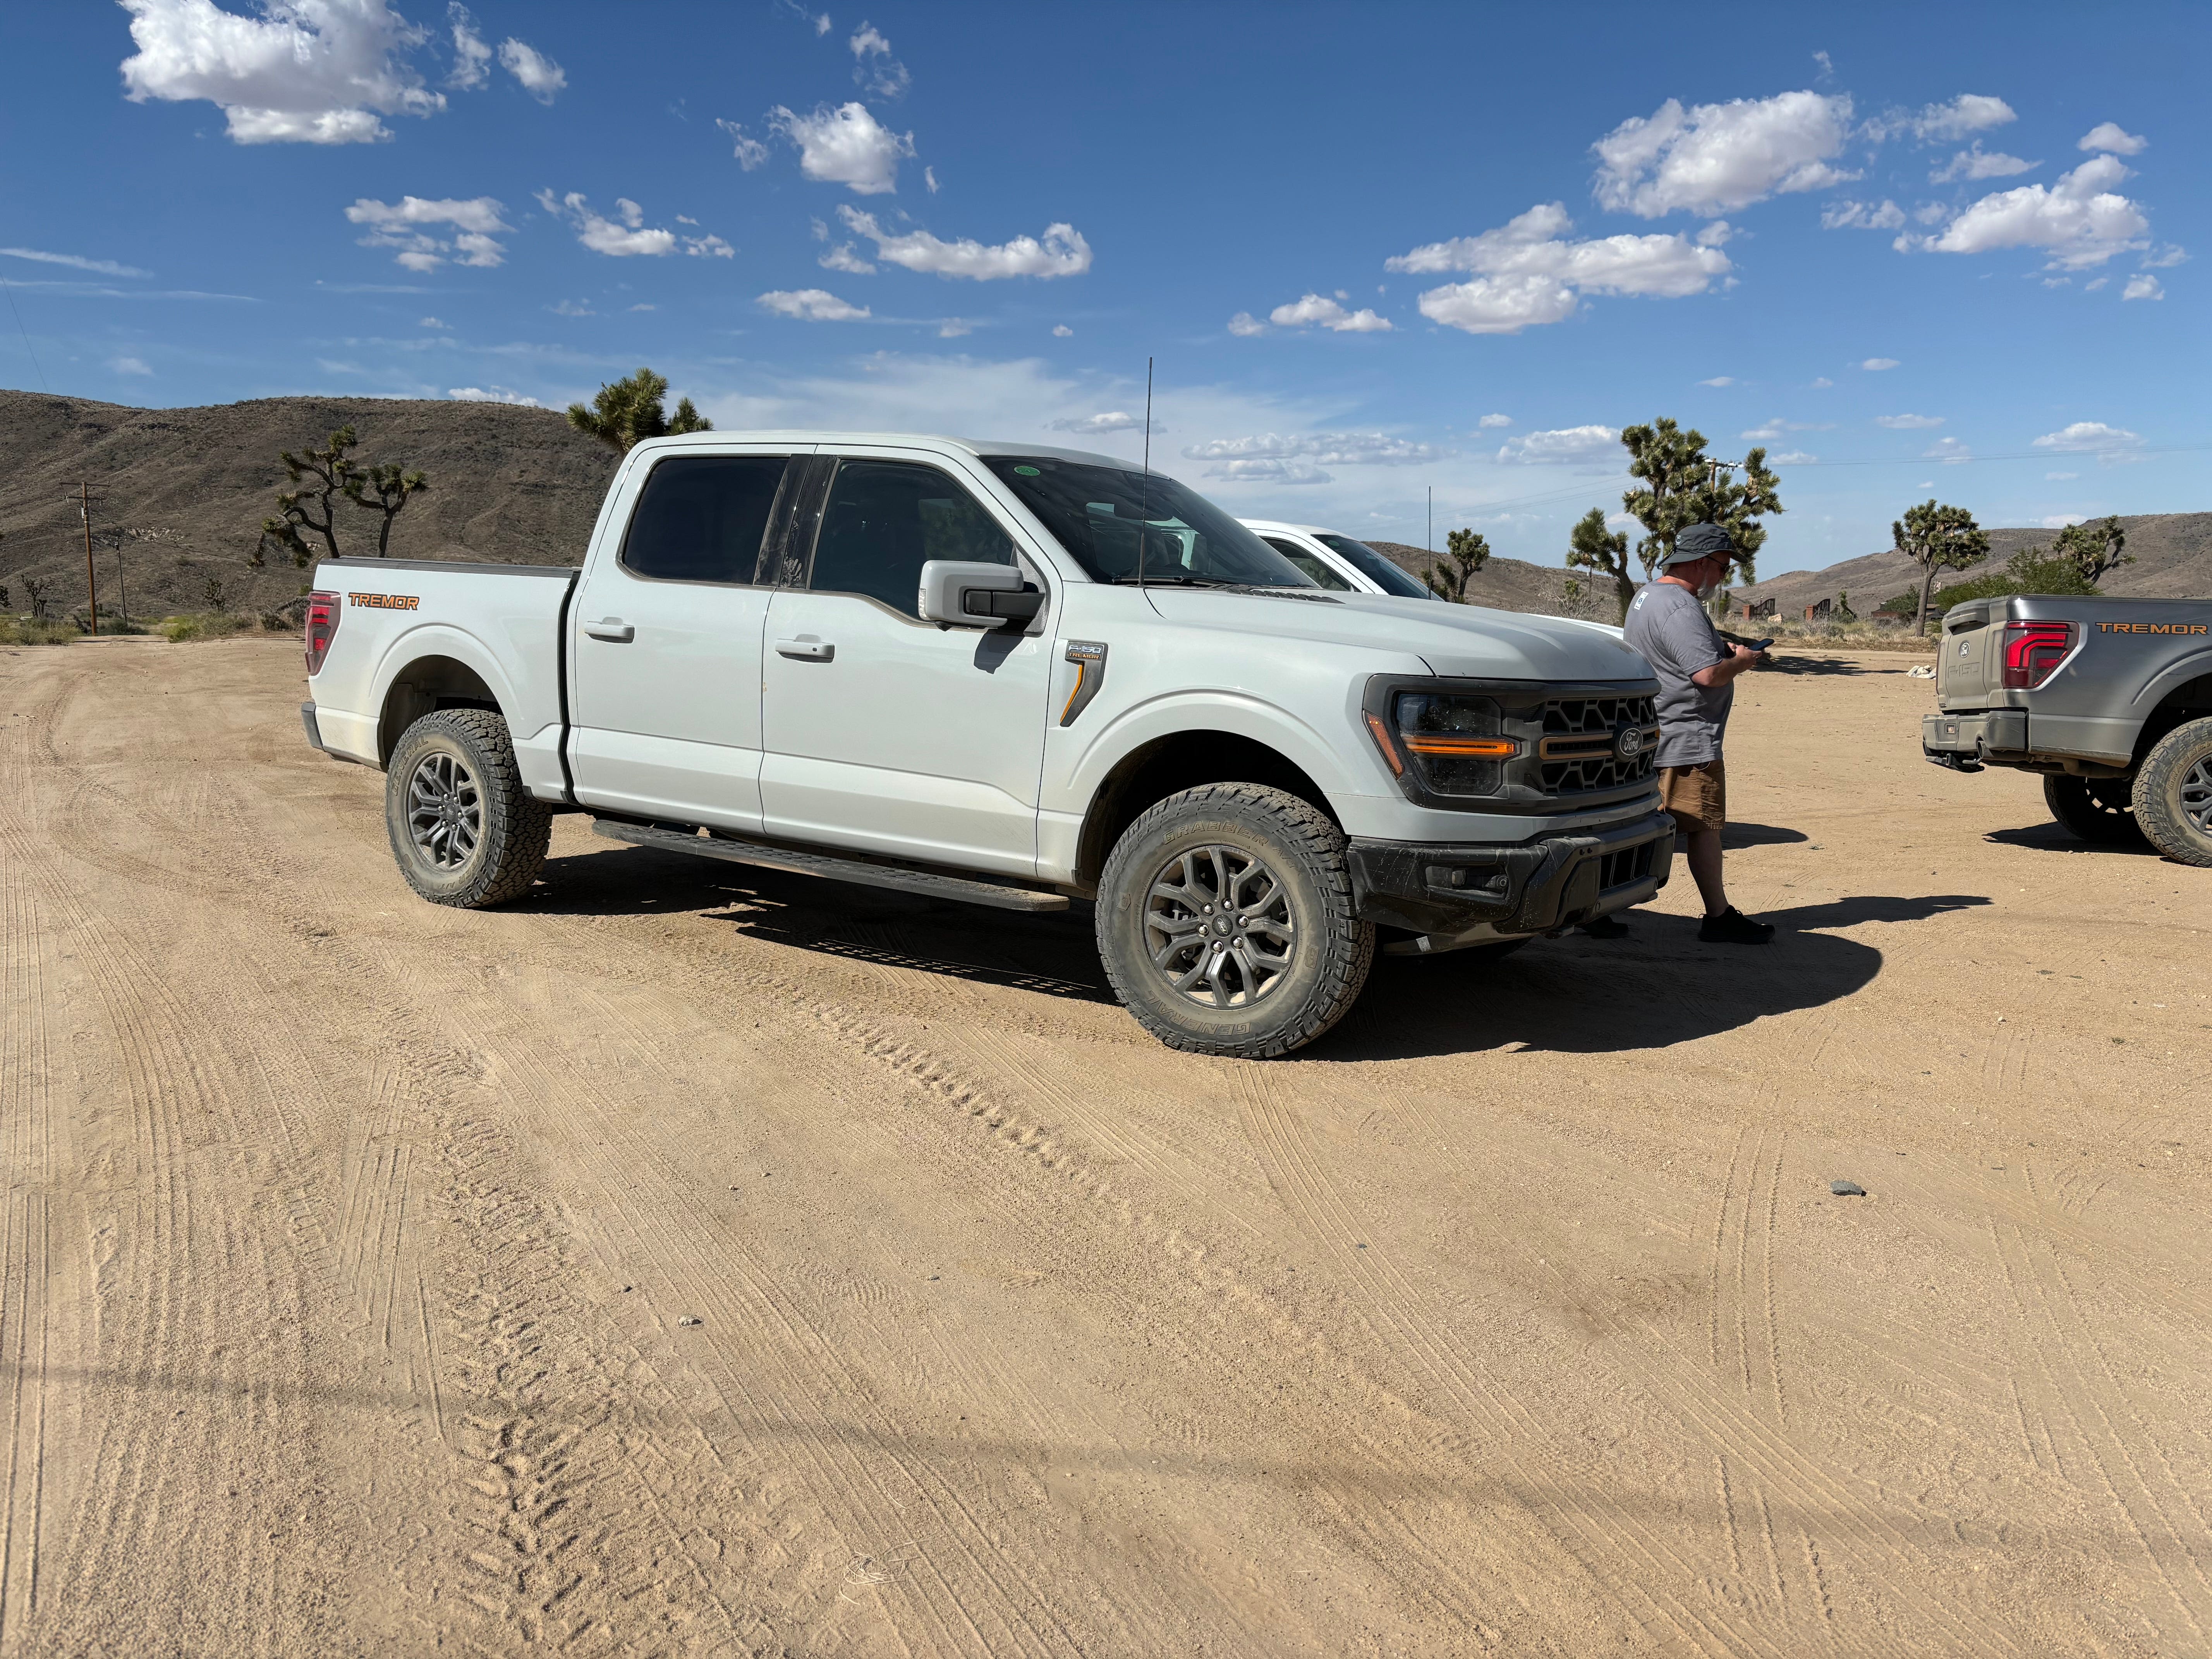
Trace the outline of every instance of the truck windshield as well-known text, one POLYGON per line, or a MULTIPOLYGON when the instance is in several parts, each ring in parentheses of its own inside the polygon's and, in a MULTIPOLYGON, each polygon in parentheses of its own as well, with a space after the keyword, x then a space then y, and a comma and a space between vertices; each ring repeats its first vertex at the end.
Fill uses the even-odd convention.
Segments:
POLYGON ((1136 581, 1142 535, 1142 575, 1147 582, 1310 588, 1316 584, 1254 533, 1194 491, 1164 475, 1038 456, 984 456, 990 469, 1037 518, 1093 580, 1103 582, 1136 581))
POLYGON ((1431 597, 1423 583, 1374 549, 1353 538, 1332 533, 1320 533, 1315 537, 1389 594, 1415 598, 1431 597))

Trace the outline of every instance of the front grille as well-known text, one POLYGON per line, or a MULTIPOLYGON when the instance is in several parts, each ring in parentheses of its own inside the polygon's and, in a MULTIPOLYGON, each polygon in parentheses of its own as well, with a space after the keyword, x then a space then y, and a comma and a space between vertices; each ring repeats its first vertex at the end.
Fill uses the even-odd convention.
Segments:
POLYGON ((1601 859, 1600 890, 1603 891, 1645 878, 1651 875, 1657 841, 1647 841, 1642 844, 1603 854, 1601 859))
POLYGON ((1623 759, 1615 750, 1616 733, 1625 726, 1648 732, 1656 725, 1654 702, 1650 696, 1599 696, 1554 700, 1543 706, 1538 757, 1540 787, 1546 794, 1568 794, 1626 787, 1650 778, 1655 767, 1656 732, 1638 755, 1623 759))

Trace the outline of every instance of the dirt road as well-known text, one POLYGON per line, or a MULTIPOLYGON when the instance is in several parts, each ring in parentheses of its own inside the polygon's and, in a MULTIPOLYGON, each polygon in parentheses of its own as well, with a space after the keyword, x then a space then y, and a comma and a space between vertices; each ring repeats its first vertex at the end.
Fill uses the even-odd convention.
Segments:
POLYGON ((1488 969, 1455 958, 1386 965, 1340 1032, 1293 1060, 1209 1063, 1157 1048, 1105 997, 1084 919, 1012 919, 610 844, 561 819, 544 882, 511 910, 457 914, 413 899, 384 846, 380 777, 307 750, 294 646, 261 640, 173 647, 131 640, 0 654, 0 1655, 2179 1655, 2212 1652, 2212 1260, 2206 1252, 2212 878, 2140 854, 2071 850, 2023 778, 1940 773, 1916 752, 1926 689, 1892 655, 1747 681, 1732 734, 1738 902, 1789 930, 1764 953, 1698 946, 1686 878, 1620 942, 1544 941, 1488 969))

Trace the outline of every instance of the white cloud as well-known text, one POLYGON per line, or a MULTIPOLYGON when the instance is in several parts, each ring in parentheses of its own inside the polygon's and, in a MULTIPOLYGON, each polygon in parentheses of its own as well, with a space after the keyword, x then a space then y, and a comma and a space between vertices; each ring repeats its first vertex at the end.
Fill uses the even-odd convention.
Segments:
POLYGON ((1875 424, 1893 430, 1917 430, 1931 429, 1944 424, 1945 418, 1907 413, 1896 415, 1875 416, 1875 424))
POLYGON ((915 155, 912 134, 896 135, 882 126, 863 105, 854 100, 834 108, 824 104, 805 116, 779 105, 768 114, 769 127, 799 149, 801 174, 817 182, 842 184, 860 195, 896 192, 898 162, 915 155))
POLYGON ((2075 422, 2057 431, 2034 438, 2033 447, 2063 453, 2096 453, 2107 456, 2139 447, 2142 441, 2137 433, 2097 422, 2075 422))
POLYGON ((1863 370, 1869 372, 1879 372, 1889 370, 1899 366, 1899 360, 1884 357, 1870 357, 1858 365, 1863 370))
POLYGON ((1054 337, 1065 338, 1072 337, 1074 331, 1072 328, 1065 325, 1055 325, 1051 332, 1054 337))
POLYGON ((657 310, 657 306, 648 302, 639 302, 626 308, 632 313, 650 313, 657 310))
POLYGON ((1798 465, 1816 464, 1819 459, 1816 455, 1805 452, 1794 450, 1768 456, 1767 459, 1769 465, 1798 465))
POLYGON ((443 331, 450 325, 435 317, 426 316, 418 319, 418 326, 425 328, 443 331))
POLYGON ((369 228, 360 246, 393 248, 397 263, 410 270, 426 273, 451 260, 465 265, 491 269, 503 264, 504 246, 494 235, 512 229, 502 221, 503 205, 494 198, 427 199, 405 195, 396 204, 361 198, 343 210, 349 222, 369 228), (450 226, 455 234, 445 239, 430 234, 423 226, 450 226))
POLYGON ((449 389, 447 396, 453 400, 497 404, 533 408, 544 407, 538 398, 504 387, 495 386, 487 388, 470 386, 449 389))
POLYGON ((1261 483, 1288 485, 1316 485, 1333 483, 1333 476, 1318 465, 1307 462, 1270 458, 1232 459, 1208 469, 1206 477, 1236 483, 1261 483))
MULTIPOLYGON (((1142 428, 1141 418, 1125 411, 1110 410, 1083 417, 1054 420, 1048 423, 1054 430, 1091 435, 1142 428)), ((1155 434, 1163 429, 1156 427, 1155 434)))
POLYGON ((687 255, 709 257, 734 258, 733 246, 718 235, 708 234, 702 236, 683 238, 687 255))
POLYGON ((1851 125, 1850 98, 1797 90, 1767 99, 1685 107, 1671 98, 1650 118, 1632 118, 1592 147, 1601 161, 1594 191, 1601 207, 1650 218, 1683 210, 1707 217, 1745 207, 1770 195, 1821 189, 1857 177, 1829 164, 1844 149, 1851 125))
POLYGON ((118 374, 139 376, 151 376, 155 371, 140 358, 134 356, 124 356, 111 359, 109 365, 111 370, 118 374))
POLYGON ((2081 475, 2074 471, 2051 471, 2044 475, 2045 481, 2070 481, 2078 479, 2081 475))
POLYGON ((816 288, 795 291, 772 291, 757 295, 756 302, 765 309, 783 316, 807 321, 843 321, 867 319, 871 314, 869 307, 857 307, 826 291, 816 288))
POLYGON ((1978 140, 1969 149, 1957 152, 1942 168, 1930 172, 1930 183, 1948 183, 1958 179, 1978 180, 1988 178, 2014 176, 2041 165, 2040 161, 2032 161, 2004 153, 1984 151, 1978 140))
POLYGON ((1961 94, 1946 103, 1925 105, 1917 113, 1894 109, 1866 123, 1865 135, 1877 143, 1890 137, 1907 134, 1924 143, 1954 141, 2015 121, 2016 112, 2003 99, 1984 94, 1961 94))
POLYGON ((1497 229, 1421 246, 1386 261, 1387 270, 1419 274, 1456 270, 1480 272, 1474 280, 1426 290, 1419 300, 1419 310, 1431 320, 1475 333, 1516 333, 1524 327, 1561 321, 1574 311, 1580 293, 1680 297, 1703 292, 1732 268, 1725 253, 1678 234, 1623 235, 1571 241, 1564 239, 1573 225, 1562 204, 1538 204, 1497 229))
POLYGON ((875 265, 855 252, 851 243, 846 242, 830 249, 817 258, 817 264, 824 269, 852 274, 873 274, 877 269, 875 265))
POLYGON ((764 164, 769 158, 769 149, 765 143, 750 136, 742 124, 718 118, 715 125, 732 139, 733 154, 742 170, 749 173, 764 164))
POLYGON ((2148 140, 2142 137, 2129 134, 2116 123, 2107 121, 2099 125, 2078 142, 2077 149, 2086 151, 2099 151, 2130 155, 2139 154, 2148 147, 2148 140))
POLYGON ((1755 442, 1773 442, 1792 432, 1830 429, 1829 423, 1811 423, 1790 422, 1779 417, 1774 417, 1759 426, 1741 432, 1740 438, 1755 442))
POLYGON ((902 94, 910 84, 910 76, 905 66, 892 56, 889 40, 866 21, 847 43, 855 58, 854 80, 876 96, 890 98, 902 94))
POLYGON ((1619 431, 1599 423, 1568 428, 1532 432, 1506 443, 1496 454, 1499 462, 1567 465, 1613 460, 1620 437, 1619 431))
POLYGON ((940 338, 954 338, 964 337, 973 331, 974 324, 967 319, 957 318, 946 318, 940 322, 936 335, 940 338))
POLYGON ((1832 387, 1834 383, 1826 376, 1819 377, 1810 383, 1813 389, 1827 389, 1832 387))
MULTIPOLYGON (((1322 431, 1288 434, 1269 432, 1238 438, 1213 440, 1184 447, 1183 458, 1215 463, 1208 476, 1243 478, 1283 477, 1283 469, 1301 465, 1319 469, 1332 465, 1402 465, 1424 464, 1437 459, 1439 453, 1432 447, 1377 432, 1366 433, 1322 431)), ((1325 478, 1283 479, 1293 482, 1323 482, 1325 478)))
POLYGON ((2041 527, 2051 530, 2059 530, 2086 521, 2087 515, 2076 514, 2046 515, 2041 520, 2041 527))
POLYGON ((1394 325, 1369 308, 1349 313, 1336 301, 1310 292, 1295 302, 1276 307, 1270 313, 1269 321, 1281 327, 1303 327, 1317 325, 1334 331, 1389 331, 1394 325))
POLYGON ((489 81, 489 65, 494 50, 477 29, 473 16, 459 0, 451 0, 447 11, 454 46, 455 65, 447 84, 460 90, 480 88, 489 81))
POLYGON ((875 243, 876 258, 906 269, 946 277, 983 281, 1025 276, 1046 279, 1079 275, 1089 270, 1093 257, 1087 241, 1068 223, 1048 225, 1042 239, 1022 235, 1000 245, 987 246, 968 238, 949 243, 921 228, 898 234, 883 230, 873 215, 842 204, 838 214, 848 228, 875 243))
POLYGON ((263 16, 240 16, 205 0, 123 0, 137 52, 120 65, 130 100, 210 101, 223 110, 230 138, 239 143, 297 142, 327 144, 373 142, 392 137, 379 117, 386 113, 428 117, 445 108, 444 95, 428 90, 405 56, 427 39, 382 0, 270 0, 263 16))
POLYGON ((1702 386, 1716 388, 1723 388, 1733 386, 1735 382, 1734 376, 1720 375, 1700 380, 1698 384, 1702 386))
POLYGON ((572 318, 597 315, 586 301, 563 300, 547 308, 557 315, 572 318))
POLYGON ((1833 202, 1824 208, 1820 219, 1823 229, 1851 228, 1875 230, 1896 230, 1905 224, 1905 215, 1894 201, 1885 198, 1878 205, 1848 199, 1833 202))
POLYGON ((2150 224, 2136 204, 2111 190, 2130 174, 2123 164, 2112 155, 2099 155, 2060 177, 2050 186, 2036 184, 1988 195, 1966 208, 1940 235, 1899 243, 1940 252, 1977 253, 2027 246, 2049 251, 2052 268, 2077 270, 2102 264, 2123 251, 2144 246, 2150 224))
POLYGON ((938 193, 940 188, 939 182, 934 172, 933 166, 926 166, 924 169, 924 179, 927 191, 933 195, 938 193))
POLYGON ((1513 422, 1512 417, 1501 413, 1492 413, 1481 416, 1478 423, 1480 429, 1496 429, 1510 426, 1513 422))
POLYGON ((502 42, 498 51, 501 65, 529 93, 541 103, 550 105, 567 83, 565 72, 559 64, 518 39, 510 37, 502 42))
POLYGON ((1264 334, 1267 325, 1255 319, 1247 312, 1238 312, 1230 319, 1227 326, 1231 333, 1240 337, 1251 337, 1264 334))
POLYGON ((2163 287, 2155 276, 2144 272, 2131 277, 2124 289, 2122 301, 2151 300, 2156 301, 2164 299, 2163 287))
MULTIPOLYGON (((547 213, 574 225, 580 243, 591 251, 612 257, 663 256, 674 252, 679 244, 676 233, 665 228, 644 227, 641 206, 628 198, 617 198, 617 223, 590 210, 583 194, 573 191, 556 199, 550 190, 540 190, 536 198, 547 213)), ((726 248, 718 237, 682 238, 690 251, 697 254, 718 251, 710 243, 726 248)))
POLYGON ((103 275, 122 277, 149 277, 151 272, 112 261, 19 247, 0 247, 0 255, 35 262, 54 264, 103 275))
POLYGON ((1923 459, 1935 459, 1947 465, 1960 464, 1972 459, 1971 453, 1963 441, 1954 437, 1947 436, 1937 441, 1923 453, 1923 459))

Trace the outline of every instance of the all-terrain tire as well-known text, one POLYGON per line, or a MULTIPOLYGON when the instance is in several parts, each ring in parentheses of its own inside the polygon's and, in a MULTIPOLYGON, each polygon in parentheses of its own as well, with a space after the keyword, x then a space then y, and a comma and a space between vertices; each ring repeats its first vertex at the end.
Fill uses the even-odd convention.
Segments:
POLYGON ((2127 781, 2052 775, 2044 778, 2044 791, 2047 809, 2060 825, 2079 839, 2102 845, 2140 845, 2143 839, 2127 781))
POLYGON ((2189 721, 2166 734, 2150 750, 2137 770, 2133 795, 2135 816, 2145 836, 2158 851, 2180 864, 2212 868, 2212 717, 2189 721))
POLYGON ((387 833, 399 869, 416 894, 433 902, 477 909, 510 901, 527 890, 541 869, 550 844, 551 809, 531 796, 521 781, 506 721, 496 712, 458 708, 426 714, 409 727, 396 745, 386 770, 387 833))
POLYGON ((1254 1060, 1286 1054, 1322 1036, 1349 1010, 1364 985, 1376 950, 1375 927, 1356 917, 1345 838, 1324 812, 1287 792, 1255 784, 1221 782, 1183 791, 1156 803, 1123 832, 1108 857, 1096 902, 1096 931, 1102 960, 1118 998, 1146 1029, 1170 1048, 1254 1060))

